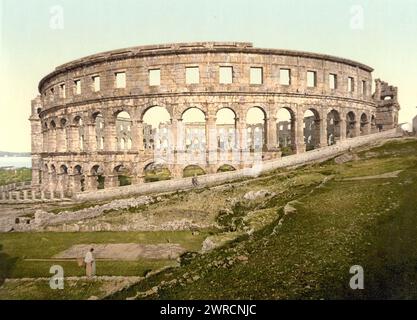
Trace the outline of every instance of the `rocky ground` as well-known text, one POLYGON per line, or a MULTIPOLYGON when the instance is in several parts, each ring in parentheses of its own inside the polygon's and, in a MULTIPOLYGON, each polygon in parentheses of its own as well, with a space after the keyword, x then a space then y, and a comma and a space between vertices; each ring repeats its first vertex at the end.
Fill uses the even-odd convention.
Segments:
MULTIPOLYGON (((206 239, 205 244, 209 247, 206 253, 191 253, 182 257, 180 267, 166 270, 112 296, 113 299, 376 299, 417 299, 417 253, 415 249, 417 238, 417 139, 389 141, 388 143, 370 150, 363 148, 350 155, 318 165, 305 166, 288 175, 280 173, 256 182, 263 191, 259 193, 255 192, 231 201, 232 205, 218 213, 217 222, 224 229, 222 246, 217 246, 206 239), (363 266, 365 274, 365 290, 355 290, 350 289, 350 268, 355 265, 363 266), (248 217, 256 214, 261 218, 266 211, 265 223, 254 229, 248 217), (259 194, 261 200, 257 202, 255 194, 259 194)), ((222 237, 221 233, 210 237, 222 237)))
MULTIPOLYGON (((0 234, 0 246, 4 244, 3 253, 0 247, 0 270, 10 278, 47 277, 50 262, 31 263, 28 258, 52 258, 73 246, 99 244, 103 246, 120 244, 179 245, 187 251, 180 258, 151 263, 147 259, 134 262, 102 262, 100 275, 147 276, 139 282, 109 296, 93 293, 101 290, 96 283, 87 295, 79 296, 77 284, 67 296, 85 299, 93 296, 117 299, 260 299, 415 297, 411 285, 416 274, 414 242, 417 234, 415 216, 417 185, 417 139, 399 139, 377 146, 361 148, 320 164, 313 164, 294 169, 284 169, 264 174, 259 177, 213 187, 174 193, 113 201, 106 203, 69 205, 65 209, 47 208, 37 216, 53 223, 38 224, 43 232, 38 234, 0 234), (353 293, 348 287, 350 267, 356 264, 363 265, 366 271, 369 291, 353 293), (163 268, 170 268, 152 275, 148 271, 163 268)), ((40 297, 58 298, 61 296, 43 292, 45 288, 37 285, 28 291, 42 290, 40 297)), ((70 276, 80 276, 80 271, 71 264, 65 264, 70 276)), ((9 292, 14 291, 6 281, 9 292)))

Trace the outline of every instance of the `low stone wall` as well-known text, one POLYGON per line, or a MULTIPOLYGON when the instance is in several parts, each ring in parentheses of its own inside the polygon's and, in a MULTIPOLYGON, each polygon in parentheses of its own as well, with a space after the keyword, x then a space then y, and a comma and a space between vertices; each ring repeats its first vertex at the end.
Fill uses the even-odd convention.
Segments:
MULTIPOLYGON (((380 140, 403 136, 402 130, 393 129, 386 131, 345 140, 336 145, 321 148, 304 153, 289 156, 276 160, 264 161, 258 165, 252 168, 228 172, 204 175, 198 177, 199 186, 208 186, 218 184, 250 177, 255 177, 264 172, 282 168, 306 164, 306 163, 325 160, 353 148, 365 145, 380 140)), ((173 192, 179 190, 189 189, 193 188, 191 178, 181 178, 178 179, 121 187, 105 189, 92 192, 88 192, 78 193, 74 195, 74 200, 79 201, 99 201, 114 198, 165 192, 173 192)))
POLYGON ((19 190, 30 189, 31 187, 31 181, 24 181, 26 182, 11 183, 13 184, 4 185, 0 186, 0 192, 6 192, 10 191, 19 190))
POLYGON ((27 182, 24 187, 17 188, 10 191, 0 191, 0 204, 25 204, 32 203, 55 202, 68 201, 71 199, 67 199, 62 191, 61 192, 57 191, 53 192, 31 188, 30 181, 28 186, 27 182))

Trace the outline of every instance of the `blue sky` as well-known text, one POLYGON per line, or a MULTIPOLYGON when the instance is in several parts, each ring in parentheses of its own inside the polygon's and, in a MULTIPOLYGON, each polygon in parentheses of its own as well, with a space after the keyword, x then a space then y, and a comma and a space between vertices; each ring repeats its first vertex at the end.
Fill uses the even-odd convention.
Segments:
POLYGON ((178 42, 201 41, 242 41, 253 42, 256 47, 282 48, 325 53, 358 60, 375 68, 374 78, 381 78, 399 87, 402 109, 400 121, 409 121, 417 111, 417 62, 415 58, 417 51, 417 0, 273 0, 65 0, 0 0, 0 85, 2 89, 0 96, 0 150, 30 151, 30 129, 29 125, 30 101, 37 93, 37 85, 40 79, 58 65, 83 56, 108 50, 139 45, 178 42), (50 29, 51 9, 58 5, 63 9, 64 29, 50 29), (363 9, 363 28, 357 29, 351 28, 352 13, 351 7, 359 4, 363 9))

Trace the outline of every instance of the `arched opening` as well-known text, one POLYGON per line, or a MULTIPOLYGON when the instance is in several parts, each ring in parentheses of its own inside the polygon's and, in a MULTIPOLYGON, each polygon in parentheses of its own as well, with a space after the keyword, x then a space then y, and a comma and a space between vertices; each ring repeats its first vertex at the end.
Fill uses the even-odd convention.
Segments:
POLYGON ((356 133, 355 132, 356 121, 356 117, 354 113, 351 111, 347 113, 346 120, 346 132, 347 138, 351 138, 355 137, 356 133))
POLYGON ((118 151, 128 151, 132 149, 132 121, 130 116, 128 112, 122 111, 123 112, 119 112, 116 116, 116 134, 118 143, 117 148, 118 151))
POLYGON ((185 111, 182 116, 182 120, 184 127, 185 132, 184 137, 184 147, 187 152, 197 152, 203 153, 206 149, 206 121, 205 114, 199 108, 193 107, 185 111))
POLYGON ((132 184, 132 182, 129 170, 125 167, 123 165, 119 165, 114 168, 114 173, 118 178, 118 185, 121 186, 127 186, 132 184))
POLYGON ((223 108, 218 111, 216 115, 216 119, 217 147, 222 151, 229 151, 233 150, 236 146, 236 116, 233 110, 228 108, 223 108))
POLYGON ((218 173, 225 172, 236 171, 236 169, 232 166, 227 164, 223 164, 225 165, 220 166, 217 171, 218 173))
POLYGON ((83 151, 84 149, 84 128, 82 119, 80 116, 76 116, 73 121, 73 124, 78 128, 75 132, 78 136, 73 138, 76 144, 74 147, 75 150, 71 150, 74 151, 83 151))
POLYGON ((68 124, 67 119, 63 118, 60 120, 61 132, 61 138, 60 145, 61 143, 63 144, 58 147, 60 147, 60 151, 64 151, 64 152, 68 150, 68 141, 67 122, 68 124))
POLYGON ((366 114, 364 112, 361 116, 360 123, 360 134, 363 135, 369 134, 368 130, 367 130, 369 122, 368 123, 368 118, 366 114))
POLYGON ((281 151, 283 156, 287 156, 295 153, 295 129, 296 131, 295 122, 295 115, 292 109, 284 107, 279 109, 276 116, 277 118, 277 140, 281 151))
POLYGON ((332 110, 328 113, 327 118, 327 136, 328 146, 336 144, 336 142, 340 140, 340 117, 339 112, 335 110, 332 110))
POLYGON ((68 173, 68 167, 64 165, 61 165, 60 170, 60 174, 64 174, 67 175, 68 173))
POLYGON ((144 179, 145 183, 152 182, 170 180, 171 178, 171 173, 165 163, 161 162, 153 162, 144 167, 144 179))
POLYGON ((96 146, 97 150, 104 150, 104 125, 105 127, 103 115, 99 112, 98 112, 94 114, 93 113, 93 118, 95 126, 96 142, 96 146))
POLYGON ((266 148, 266 113, 262 108, 258 107, 253 107, 248 110, 246 117, 247 142, 247 146, 251 151, 260 152, 266 148))
POLYGON ((377 128, 376 123, 376 119, 375 115, 371 115, 371 133, 376 133, 378 131, 377 128))
POLYGON ((57 132, 56 128, 57 126, 55 121, 53 119, 50 123, 49 128, 49 135, 48 139, 49 143, 49 152, 56 152, 57 150, 57 132))
POLYGON ((197 165, 190 165, 186 167, 185 167, 183 171, 183 177, 185 178, 204 175, 207 173, 199 166, 197 165))
POLYGON ((154 106, 146 110, 143 116, 143 142, 145 150, 150 148, 150 150, 164 148, 169 149, 169 136, 171 124, 171 117, 169 113, 166 108, 158 106, 154 106))
POLYGON ((313 150, 320 146, 320 117, 318 111, 314 109, 308 109, 304 114, 304 131, 303 129, 304 135, 304 140, 306 147, 307 151, 313 150))
POLYGON ((61 165, 59 169, 58 184, 58 190, 62 192, 62 194, 65 194, 67 192, 68 188, 68 167, 65 165, 61 165))
MULTIPOLYGON (((103 170, 101 166, 97 165, 96 165, 92 167, 91 172, 92 178, 96 179, 93 181, 96 187, 96 189, 104 189, 105 187, 105 178, 103 174, 103 170)), ((94 189, 94 184, 93 187, 94 189)))
POLYGON ((81 166, 80 165, 76 165, 74 168, 74 175, 76 176, 75 183, 77 183, 80 185, 74 186, 77 190, 77 187, 78 187, 81 192, 84 192, 85 190, 85 178, 83 175, 83 171, 81 166))
POLYGON ((51 196, 52 198, 54 195, 54 191, 55 191, 58 184, 57 176, 57 172, 56 168, 54 164, 53 164, 51 165, 50 166, 49 178, 50 180, 48 181, 53 182, 49 185, 53 188, 51 190, 50 188, 51 196))
POLYGON ((49 168, 47 164, 46 163, 43 167, 42 174, 41 172, 42 177, 42 181, 46 182, 44 183, 46 184, 49 178, 49 168))

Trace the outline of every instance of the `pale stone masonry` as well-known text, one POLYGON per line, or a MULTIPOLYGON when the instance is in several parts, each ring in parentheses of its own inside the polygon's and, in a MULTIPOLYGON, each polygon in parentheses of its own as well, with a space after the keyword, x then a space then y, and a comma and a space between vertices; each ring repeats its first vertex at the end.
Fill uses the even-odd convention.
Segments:
POLYGON ((397 127, 399 108, 396 89, 377 79, 376 92, 372 94, 372 68, 354 61, 326 55, 285 50, 254 48, 251 43, 220 43, 208 42, 136 47, 97 54, 62 65, 39 82, 40 95, 33 100, 31 117, 33 186, 41 195, 59 198, 76 194, 82 191, 93 191, 100 187, 109 188, 118 186, 120 174, 129 176, 133 184, 143 184, 146 167, 153 163, 164 163, 174 178, 182 177, 184 169, 190 165, 198 165, 208 173, 215 173, 224 163, 239 169, 253 166, 258 160, 272 160, 280 157, 277 112, 284 107, 291 114, 291 147, 296 154, 306 152, 304 132, 305 114, 309 109, 314 115, 313 140, 315 149, 335 143, 341 143, 347 139, 397 127), (144 130, 150 130, 144 119, 145 114, 154 106, 164 107, 170 118, 168 148, 161 150, 155 148, 155 143, 149 148, 145 148, 146 141, 144 130), (202 140, 205 149, 198 152, 186 150, 186 126, 182 115, 191 108, 197 108, 205 114, 205 136, 202 140), (218 112, 226 108, 234 113, 234 150, 219 150, 218 112), (262 147, 251 145, 247 137, 249 128, 247 113, 253 108, 261 110, 264 119, 261 125, 262 147), (122 112, 130 116, 120 128, 118 117, 122 112), (307 73, 314 76, 313 87, 308 86, 307 73), (220 76, 221 69, 232 74, 220 76), (193 74, 193 79, 187 79, 187 74, 193 74), (279 79, 285 75, 290 79, 279 79))

